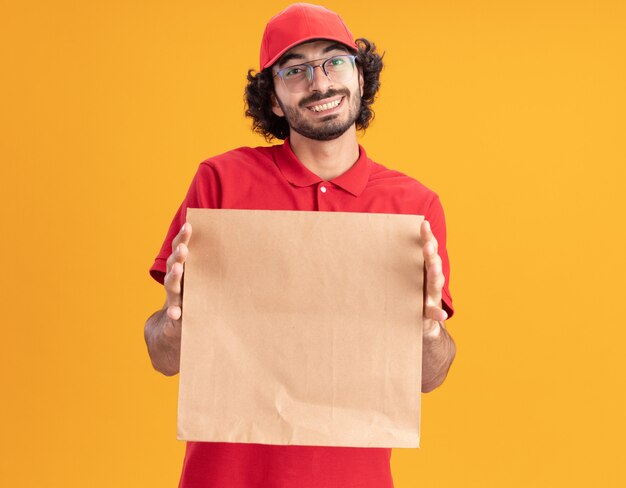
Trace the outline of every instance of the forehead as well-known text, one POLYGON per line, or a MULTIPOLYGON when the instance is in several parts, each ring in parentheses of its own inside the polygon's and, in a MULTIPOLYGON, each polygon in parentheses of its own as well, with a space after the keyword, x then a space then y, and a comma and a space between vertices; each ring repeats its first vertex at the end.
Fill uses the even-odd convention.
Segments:
POLYGON ((339 52, 350 52, 346 46, 336 41, 322 40, 314 40, 300 44, 292 48, 282 55, 277 62, 276 66, 282 66, 286 64, 293 64, 294 62, 318 59, 324 57, 330 53, 339 52))

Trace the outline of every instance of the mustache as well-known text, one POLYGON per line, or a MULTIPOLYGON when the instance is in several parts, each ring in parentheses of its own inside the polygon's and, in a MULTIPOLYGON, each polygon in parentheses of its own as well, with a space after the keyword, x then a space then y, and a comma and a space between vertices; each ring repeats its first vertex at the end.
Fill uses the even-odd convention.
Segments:
POLYGON ((340 95, 342 95, 349 99, 350 94, 349 90, 345 89, 329 89, 326 93, 322 94, 318 93, 312 95, 302 100, 298 105, 302 108, 306 108, 306 105, 326 99, 340 95))

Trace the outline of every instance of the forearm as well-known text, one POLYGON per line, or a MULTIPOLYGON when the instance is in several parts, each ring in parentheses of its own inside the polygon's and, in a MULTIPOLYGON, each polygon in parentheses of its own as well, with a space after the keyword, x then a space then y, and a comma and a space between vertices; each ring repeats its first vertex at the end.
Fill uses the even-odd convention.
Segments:
POLYGON ((165 308, 154 313, 147 319, 144 330, 144 335, 152 364, 155 369, 167 376, 171 376, 177 374, 180 368, 180 335, 176 333, 176 328, 172 321, 167 315, 165 308))
POLYGON ((422 392, 426 393, 435 389, 442 383, 446 377, 456 352, 456 347, 452 338, 445 328, 445 326, 440 326, 434 334, 424 336, 422 347, 422 392))

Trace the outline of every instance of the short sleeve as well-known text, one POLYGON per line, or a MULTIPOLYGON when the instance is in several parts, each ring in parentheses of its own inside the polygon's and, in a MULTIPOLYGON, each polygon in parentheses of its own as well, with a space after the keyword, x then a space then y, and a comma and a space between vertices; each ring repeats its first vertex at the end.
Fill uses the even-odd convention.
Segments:
POLYGON ((221 196, 219 181, 216 171, 208 161, 201 163, 193 179, 185 197, 174 217, 171 223, 165 239, 158 254, 155 259, 153 264, 149 271, 151 276, 160 283, 163 284, 166 271, 166 262, 172 251, 172 241, 179 232, 186 221, 187 208, 219 208, 219 204, 221 196))
POLYGON ((433 233, 438 243, 438 253, 442 261, 442 268, 445 279, 442 295, 443 308, 448 314, 449 319, 454 314, 454 310, 450 290, 450 264, 447 249, 447 235, 445 217, 442 205, 437 195, 432 201, 425 216, 429 222, 433 233))

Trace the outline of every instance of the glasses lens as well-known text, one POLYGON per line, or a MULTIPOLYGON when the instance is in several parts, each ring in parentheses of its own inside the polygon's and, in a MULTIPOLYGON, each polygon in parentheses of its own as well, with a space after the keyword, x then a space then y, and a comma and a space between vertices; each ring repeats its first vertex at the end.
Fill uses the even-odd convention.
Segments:
POLYGON ((296 65, 282 70, 282 79, 287 89, 291 92, 305 91, 308 86, 310 81, 309 67, 306 65, 296 65))
POLYGON ((354 70, 354 58, 349 55, 343 55, 339 56, 336 56, 329 59, 324 62, 324 69, 332 80, 341 83, 346 82, 351 80, 354 70))

